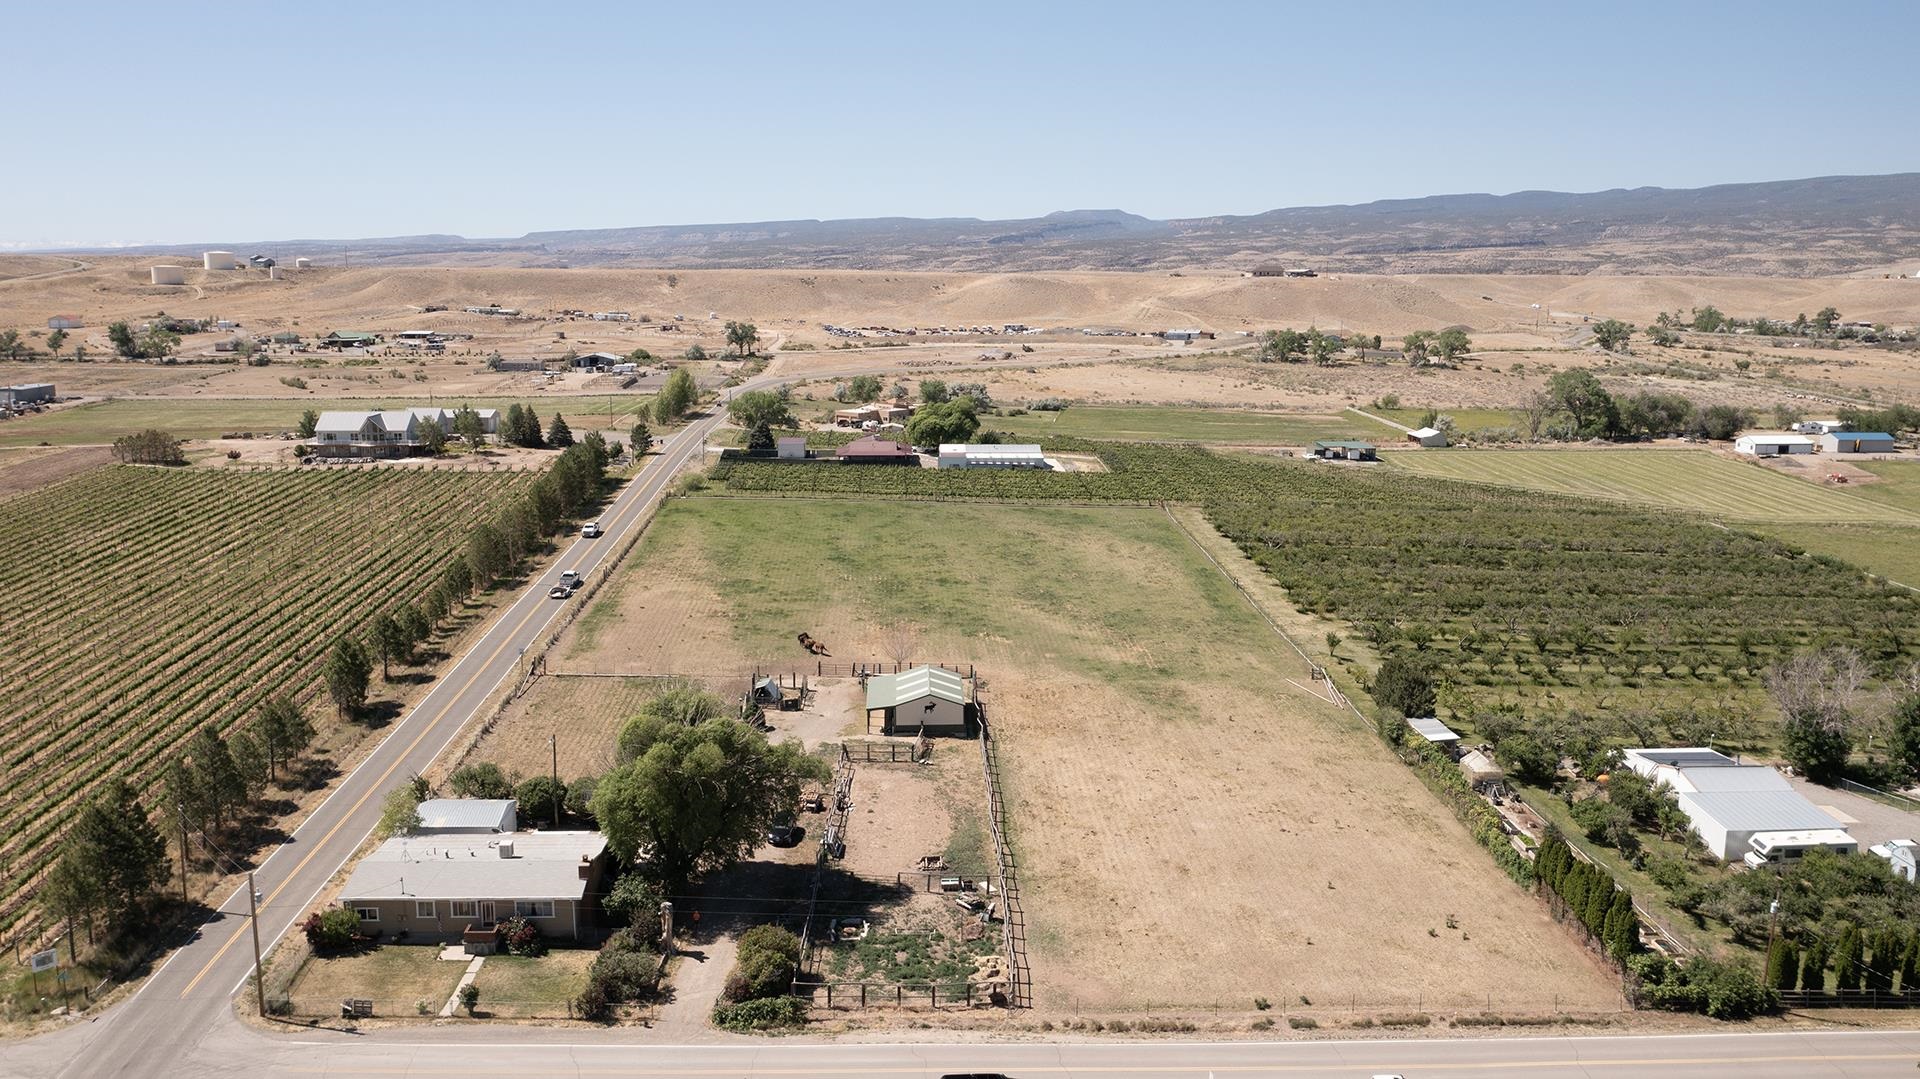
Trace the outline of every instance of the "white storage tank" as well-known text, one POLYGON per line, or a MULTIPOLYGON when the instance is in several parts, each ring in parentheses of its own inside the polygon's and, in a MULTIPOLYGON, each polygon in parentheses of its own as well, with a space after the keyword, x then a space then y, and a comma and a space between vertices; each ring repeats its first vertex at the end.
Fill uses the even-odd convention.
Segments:
POLYGON ((223 251, 208 251, 203 253, 203 265, 206 270, 232 270, 238 268, 238 262, 233 252, 223 251))
POLYGON ((310 258, 304 257, 300 257, 295 259, 295 268, 300 269, 307 269, 311 268, 312 262, 310 258))
POLYGON ((185 272, 183 267, 175 265, 157 265, 150 268, 151 278, 151 283, 155 285, 185 285, 185 272))

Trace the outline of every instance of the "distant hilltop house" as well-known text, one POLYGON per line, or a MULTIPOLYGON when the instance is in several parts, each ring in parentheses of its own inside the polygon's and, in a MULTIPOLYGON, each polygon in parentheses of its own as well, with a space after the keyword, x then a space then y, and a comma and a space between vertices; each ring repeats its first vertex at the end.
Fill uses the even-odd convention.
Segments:
POLYGON ((1257 278, 1311 278, 1317 276, 1317 272, 1312 268, 1300 266, 1291 266, 1279 263, 1270 262, 1257 265, 1249 272, 1249 276, 1257 278))
MULTIPOLYGON (((427 446, 421 425, 437 425, 445 435, 453 434, 455 412, 447 409, 430 407, 379 411, 329 411, 320 413, 313 436, 308 442, 316 456, 328 458, 399 458, 419 453, 427 446)), ((483 432, 490 434, 498 433, 498 411, 494 409, 474 410, 480 416, 483 432)))
POLYGON ((571 361, 571 368, 577 371, 606 371, 624 362, 625 357, 614 353, 601 351, 574 356, 571 361))
POLYGON ((597 897, 604 894, 609 861, 605 836, 584 831, 488 832, 426 834, 388 839, 359 862, 339 893, 339 905, 354 912, 365 936, 465 941, 471 954, 489 954, 498 947, 498 924, 511 917, 526 918, 546 937, 578 940, 595 934, 597 897))
POLYGON ((49 330, 68 330, 82 328, 84 323, 80 316, 72 315, 57 315, 48 319, 47 324, 49 330))
POLYGON ((846 428, 862 428, 870 425, 877 426, 881 424, 902 422, 912 414, 913 408, 907 405, 881 404, 868 404, 835 411, 834 416, 834 426, 846 428))
POLYGON ((318 341, 322 346, 339 349, 372 347, 381 341, 379 335, 369 332, 347 331, 333 331, 318 341))

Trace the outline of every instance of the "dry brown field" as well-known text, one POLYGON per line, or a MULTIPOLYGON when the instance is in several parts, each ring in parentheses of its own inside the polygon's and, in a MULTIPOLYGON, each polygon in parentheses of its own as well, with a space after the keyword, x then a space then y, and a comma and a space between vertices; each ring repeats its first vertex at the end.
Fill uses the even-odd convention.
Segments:
MULTIPOLYGON (((1310 674, 1163 514, 1149 510, 694 498, 671 501, 617 581, 558 645, 556 664, 638 674, 716 662, 781 669, 809 663, 792 638, 802 628, 829 644, 835 662, 887 659, 902 626, 922 659, 978 663, 1003 747, 1041 1008, 1128 1009, 1151 1006, 1251 1008, 1253 998, 1357 1001, 1377 1009, 1497 1007, 1509 1010, 1606 1010, 1620 1007, 1618 987, 1531 898, 1500 875, 1452 816, 1354 718, 1301 687, 1310 674)), ((619 690, 580 689, 538 707, 599 711, 600 738, 632 707, 619 690)), ((945 755, 971 750, 965 743, 942 743, 945 755)))

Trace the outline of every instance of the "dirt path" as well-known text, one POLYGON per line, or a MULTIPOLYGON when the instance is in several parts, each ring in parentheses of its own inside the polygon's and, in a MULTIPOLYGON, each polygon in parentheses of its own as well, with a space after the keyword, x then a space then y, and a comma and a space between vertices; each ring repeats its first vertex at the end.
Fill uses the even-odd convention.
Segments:
POLYGON ((1348 411, 1398 430, 1404 433, 1410 433, 1412 428, 1382 417, 1358 407, 1350 406, 1348 411))
POLYGON ((673 995, 660 1009, 656 1030, 665 1038, 690 1040, 715 1033, 709 1019, 734 962, 736 952, 735 935, 738 928, 731 919, 707 919, 700 929, 682 939, 680 952, 671 969, 673 995))

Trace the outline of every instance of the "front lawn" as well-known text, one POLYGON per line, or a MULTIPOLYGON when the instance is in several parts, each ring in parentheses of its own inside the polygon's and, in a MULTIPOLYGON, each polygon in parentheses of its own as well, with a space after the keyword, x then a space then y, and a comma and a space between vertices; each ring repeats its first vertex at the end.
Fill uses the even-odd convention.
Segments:
POLYGON ((579 995, 585 983, 587 971, 598 953, 587 949, 552 950, 539 958, 495 954, 487 958, 475 980, 479 993, 479 1010, 488 1011, 510 1004, 565 1004, 579 995))
POLYGON ((382 944, 348 956, 309 958, 288 992, 297 1014, 336 1014, 341 1001, 351 998, 374 1000, 376 1015, 395 1016, 422 1014, 420 1005, 425 1005, 425 1014, 437 1014, 453 992, 466 967, 465 962, 439 960, 440 946, 428 944, 410 945, 382 944))

